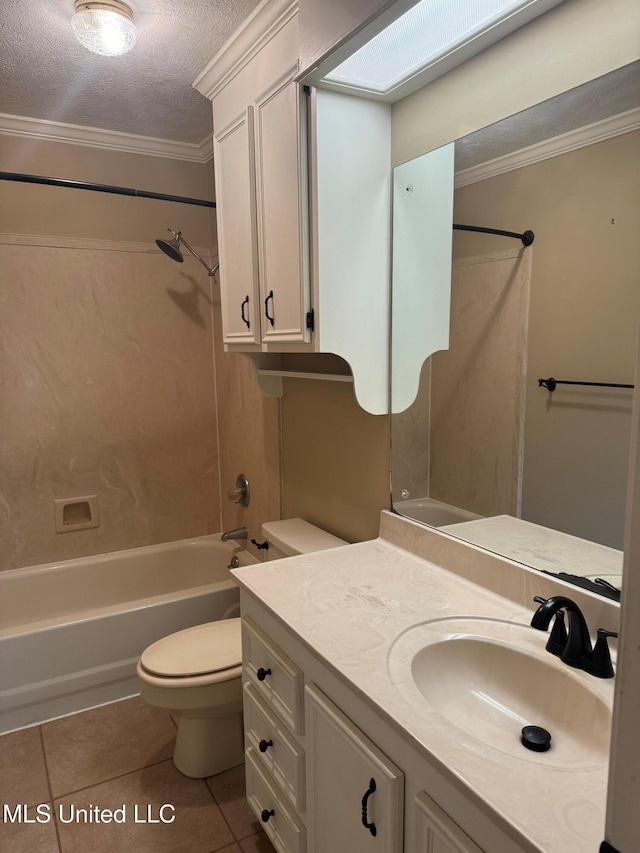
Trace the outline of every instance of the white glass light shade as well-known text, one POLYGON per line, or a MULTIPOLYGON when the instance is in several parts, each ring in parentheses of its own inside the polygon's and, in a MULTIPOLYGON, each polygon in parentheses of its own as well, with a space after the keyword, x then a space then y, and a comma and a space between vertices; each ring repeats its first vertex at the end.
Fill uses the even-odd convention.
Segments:
POLYGON ((116 2, 88 2, 80 3, 76 2, 76 12, 71 21, 72 28, 77 39, 84 47, 93 52, 105 56, 120 56, 130 51, 136 43, 137 31, 132 19, 131 11, 124 3, 116 2))

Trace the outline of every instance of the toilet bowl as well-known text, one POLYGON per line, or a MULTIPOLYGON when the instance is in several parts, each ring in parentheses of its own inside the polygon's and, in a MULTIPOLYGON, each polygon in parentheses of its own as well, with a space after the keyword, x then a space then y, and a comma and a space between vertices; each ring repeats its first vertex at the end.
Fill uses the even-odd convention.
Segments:
MULTIPOLYGON (((198 778, 215 775, 243 762, 241 621, 239 617, 194 626, 170 635, 154 643, 143 652, 137 664, 137 671, 141 684, 141 697, 151 705, 179 713, 177 734, 173 757, 176 768, 187 777, 198 778)), ((300 519, 288 519, 283 521, 264 523, 261 536, 268 542, 267 560, 271 560, 346 545, 344 541, 300 519)))

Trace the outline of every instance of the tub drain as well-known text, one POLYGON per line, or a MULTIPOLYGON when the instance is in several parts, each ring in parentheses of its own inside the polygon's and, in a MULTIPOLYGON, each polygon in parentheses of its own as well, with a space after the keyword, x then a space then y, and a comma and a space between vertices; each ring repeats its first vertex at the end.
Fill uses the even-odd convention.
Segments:
POLYGON ((542 727, 530 725, 523 728, 521 734, 521 742, 525 748, 533 751, 540 752, 549 751, 551 743, 551 735, 547 730, 542 727))

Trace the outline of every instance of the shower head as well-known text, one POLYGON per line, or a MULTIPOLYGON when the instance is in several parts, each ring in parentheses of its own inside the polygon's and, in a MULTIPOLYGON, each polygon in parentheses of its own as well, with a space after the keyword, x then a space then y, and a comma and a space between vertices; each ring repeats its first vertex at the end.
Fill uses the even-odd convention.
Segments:
POLYGON ((218 263, 211 268, 202 258, 187 242, 182 236, 181 231, 175 232, 171 228, 166 229, 175 236, 169 241, 160 239, 156 240, 156 245, 170 258, 175 261, 182 263, 184 260, 180 250, 180 243, 204 266, 209 276, 213 276, 219 267, 218 263))
POLYGON ((184 260, 180 251, 179 245, 180 247, 181 232, 170 232, 174 234, 174 238, 169 241, 160 239, 156 240, 156 245, 171 259, 182 264, 184 260))

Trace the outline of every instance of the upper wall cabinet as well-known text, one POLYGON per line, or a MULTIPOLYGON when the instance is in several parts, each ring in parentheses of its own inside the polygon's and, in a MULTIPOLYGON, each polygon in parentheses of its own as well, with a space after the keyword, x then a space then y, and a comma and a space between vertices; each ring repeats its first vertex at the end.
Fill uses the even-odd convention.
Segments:
MULTIPOLYGON (((390 106, 333 92, 318 92, 297 83, 299 47, 297 2, 264 0, 195 82, 195 87, 213 101, 214 152, 224 348, 247 354, 263 369, 282 353, 331 353, 345 360, 352 370, 356 398, 362 407, 375 415, 388 412, 388 385, 391 175, 390 170, 390 106)), ((262 369, 258 377, 266 393, 277 393, 278 383, 262 381, 267 371, 262 369)))
POLYGON ((306 317, 310 307, 307 245, 308 221, 305 188, 305 102, 294 79, 298 66, 297 18, 295 4, 269 3, 259 34, 251 17, 245 54, 237 58, 230 45, 210 71, 215 72, 214 88, 206 93, 212 98, 214 117, 214 163, 216 186, 222 311, 224 344, 234 349, 262 349, 263 344, 305 344, 311 339, 306 317))

